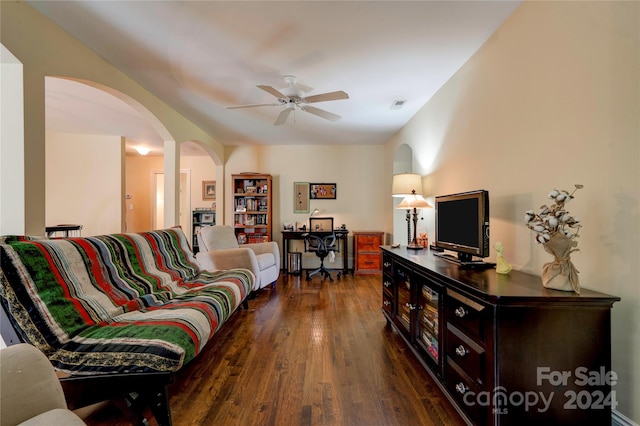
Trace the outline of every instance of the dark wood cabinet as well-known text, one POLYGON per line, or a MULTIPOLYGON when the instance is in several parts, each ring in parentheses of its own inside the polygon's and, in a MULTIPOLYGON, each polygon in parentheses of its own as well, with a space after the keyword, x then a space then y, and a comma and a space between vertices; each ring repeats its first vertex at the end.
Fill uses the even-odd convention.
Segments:
POLYGON ((382 253, 380 246, 384 244, 384 232, 374 231, 355 231, 353 234, 353 248, 354 270, 354 274, 380 274, 382 271, 382 253))
POLYGON ((192 245, 193 253, 196 254, 199 252, 199 246, 197 237, 200 232, 201 228, 205 226, 214 226, 216 223, 216 212, 213 210, 201 208, 192 211, 192 245))
POLYGON ((611 309, 618 297, 583 289, 580 294, 544 289, 539 277, 516 271, 506 275, 496 274, 494 269, 481 271, 469 270, 434 256, 427 249, 419 252, 383 246, 382 311, 389 325, 397 330, 409 347, 468 424, 481 425, 555 425, 610 424, 612 405, 615 409, 615 390, 608 379, 611 371, 611 309))

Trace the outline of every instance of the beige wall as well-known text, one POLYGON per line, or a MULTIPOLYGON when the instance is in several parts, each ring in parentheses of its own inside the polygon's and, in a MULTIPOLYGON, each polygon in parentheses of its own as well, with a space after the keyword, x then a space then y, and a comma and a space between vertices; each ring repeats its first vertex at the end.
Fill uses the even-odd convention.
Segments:
MULTIPOLYGON (((639 217, 640 171, 639 2, 525 2, 387 146, 390 158, 401 143, 407 143, 413 148, 414 160, 424 177, 425 195, 431 196, 483 188, 490 191, 491 213, 491 240, 504 242, 506 258, 517 268, 539 275, 543 263, 551 260, 523 223, 524 212, 547 202, 546 195, 554 187, 572 190, 574 184, 585 184, 567 208, 583 222, 578 252, 572 255, 583 287, 617 295, 623 299, 613 308, 613 368, 621 378, 616 386, 619 412, 640 423, 640 367, 637 362, 640 357, 640 222, 639 217)), ((431 210, 428 223, 433 236, 433 214, 431 210)))
MULTIPOLYGON (((381 230, 386 218, 385 206, 391 199, 389 191, 385 191, 386 177, 380 172, 385 161, 383 146, 349 146, 327 145, 319 146, 291 145, 281 146, 258 146, 228 147, 225 168, 225 188, 226 224, 232 224, 232 201, 230 176, 237 173, 248 172, 270 173, 273 177, 274 220, 273 227, 274 240, 281 244, 281 232, 283 222, 308 222, 308 214, 294 214, 293 182, 337 183, 337 198, 333 200, 310 200, 310 210, 318 208, 321 215, 334 217, 334 225, 345 224, 350 231, 361 230, 381 230)), ((318 263, 314 255, 306 255, 303 259, 303 267, 318 263)), ((302 243, 291 242, 292 250, 303 251, 302 243)), ((336 257, 337 265, 341 265, 343 252, 336 257)))
POLYGON ((4 46, 0 45, 0 110, 1 114, 0 122, 5 124, 0 126, 0 140, 12 141, 12 143, 0 143, 0 195, 0 235, 19 235, 24 234, 25 226, 25 192, 23 167, 24 159, 24 126, 22 113, 23 109, 23 66, 4 46))
POLYGON ((83 226, 82 236, 97 235, 121 232, 122 200, 121 188, 122 182, 122 140, 119 136, 83 135, 54 132, 46 132, 46 226, 61 224, 79 224, 83 226))
MULTIPOLYGON (((202 156, 181 156, 180 161, 180 168, 183 170, 189 170, 191 177, 191 187, 190 196, 192 209, 199 208, 211 207, 212 201, 202 199, 202 181, 217 181, 216 174, 216 166, 210 157, 202 156)), ((222 194, 221 188, 216 185, 216 197, 222 194)))

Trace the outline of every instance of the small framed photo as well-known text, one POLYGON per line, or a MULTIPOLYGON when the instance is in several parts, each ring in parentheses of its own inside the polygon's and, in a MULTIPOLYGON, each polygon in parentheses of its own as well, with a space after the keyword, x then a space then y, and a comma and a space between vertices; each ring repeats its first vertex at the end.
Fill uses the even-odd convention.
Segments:
POLYGON ((309 193, 309 182, 294 182, 294 213, 310 213, 309 193))
POLYGON ((214 214, 210 214, 208 213, 206 214, 202 214, 201 217, 201 223, 213 223, 214 221, 214 214))
POLYGON ((283 222, 283 230, 288 231, 292 231, 294 230, 292 222, 283 222))
POLYGON ((202 181, 202 199, 205 200, 215 200, 216 198, 216 182, 214 181, 202 181))
POLYGON ((314 217, 310 219, 310 227, 309 232, 329 232, 333 231, 333 218, 314 217))
POLYGON ((310 199, 336 199, 337 193, 337 185, 334 183, 310 183, 310 199))

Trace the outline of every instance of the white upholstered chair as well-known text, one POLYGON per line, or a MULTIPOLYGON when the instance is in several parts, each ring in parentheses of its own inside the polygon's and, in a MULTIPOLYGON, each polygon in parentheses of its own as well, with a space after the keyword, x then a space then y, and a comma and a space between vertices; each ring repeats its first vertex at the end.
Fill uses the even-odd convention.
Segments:
POLYGON ((253 291, 261 289, 270 284, 274 286, 279 276, 280 268, 280 255, 279 248, 276 242, 251 243, 239 245, 232 226, 217 225, 202 227, 198 236, 198 243, 200 251, 196 254, 196 258, 203 269, 210 270, 221 270, 237 268, 246 268, 253 272, 256 277, 253 291))
POLYGON ((21 343, 0 350, 0 377, 1 383, 0 404, 0 426, 7 426, 22 425, 20 426, 35 425, 42 426, 59 425, 72 426, 85 424, 78 416, 68 409, 62 387, 51 363, 42 352, 32 345, 21 343))

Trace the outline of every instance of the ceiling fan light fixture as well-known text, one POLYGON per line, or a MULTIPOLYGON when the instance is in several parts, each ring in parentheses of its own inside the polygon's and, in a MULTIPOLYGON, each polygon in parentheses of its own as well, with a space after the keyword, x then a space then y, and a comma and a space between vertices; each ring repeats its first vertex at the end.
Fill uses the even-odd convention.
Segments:
POLYGON ((279 89, 266 85, 257 85, 258 88, 276 97, 276 103, 268 104, 256 104, 227 106, 226 109, 233 109, 266 106, 283 106, 285 107, 279 114, 273 124, 276 125, 281 125, 285 123, 291 111, 295 111, 296 105, 303 111, 317 116, 330 121, 338 121, 341 117, 338 115, 310 105, 309 104, 321 102, 349 99, 349 95, 343 91, 337 91, 318 94, 317 95, 305 96, 305 88, 297 84, 297 80, 295 76, 288 75, 284 77, 287 87, 279 89))

